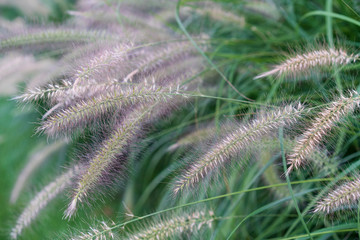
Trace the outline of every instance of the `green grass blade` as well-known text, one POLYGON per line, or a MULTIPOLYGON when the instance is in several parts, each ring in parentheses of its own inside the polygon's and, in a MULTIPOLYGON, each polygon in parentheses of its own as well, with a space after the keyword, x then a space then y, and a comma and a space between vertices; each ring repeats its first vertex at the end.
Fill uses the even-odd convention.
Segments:
MULTIPOLYGON (((303 218, 303 216, 300 211, 297 201, 294 195, 290 180, 288 174, 284 175, 286 176, 286 180, 290 194, 293 200, 295 208, 299 217, 299 218, 303 225, 310 239, 312 239, 310 232, 303 218)), ((283 140, 283 128, 280 128, 279 131, 279 138, 280 142, 282 159, 284 171, 286 173, 287 171, 287 165, 285 155, 283 140)))
POLYGON ((340 14, 324 11, 313 11, 304 15, 301 19, 302 20, 311 16, 323 16, 335 18, 348 22, 360 27, 360 22, 354 19, 340 14))

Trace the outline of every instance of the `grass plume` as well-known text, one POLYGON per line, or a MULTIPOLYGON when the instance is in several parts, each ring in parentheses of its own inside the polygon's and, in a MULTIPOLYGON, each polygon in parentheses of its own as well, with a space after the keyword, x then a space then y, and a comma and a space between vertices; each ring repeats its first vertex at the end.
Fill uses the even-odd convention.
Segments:
POLYGON ((333 102, 327 107, 320 112, 316 118, 312 120, 311 126, 301 135, 297 141, 297 143, 292 151, 289 155, 287 160, 289 165, 287 173, 288 175, 293 169, 297 169, 305 163, 308 156, 311 155, 322 141, 322 140, 336 124, 343 119, 343 117, 347 115, 352 112, 360 103, 360 99, 359 94, 355 91, 351 91, 348 97, 341 96, 338 100, 333 102))
POLYGON ((185 233, 191 235, 198 233, 206 224, 210 229, 214 220, 214 214, 211 210, 209 211, 195 211, 191 213, 175 215, 175 213, 166 219, 162 219, 156 222, 154 221, 150 223, 142 229, 136 233, 127 235, 124 239, 132 240, 147 239, 172 239, 177 236, 180 236, 185 233))
POLYGON ((141 106, 136 109, 136 108, 122 120, 111 134, 102 144, 102 145, 96 153, 94 157, 90 160, 89 165, 81 176, 74 191, 74 195, 65 213, 65 218, 70 218, 76 211, 78 203, 83 201, 89 191, 94 188, 109 167, 124 150, 129 143, 130 140, 136 136, 141 129, 142 123, 152 109, 145 106, 141 106))
MULTIPOLYGON (((74 191, 74 196, 65 213, 65 218, 70 218, 75 212, 77 208, 78 202, 82 202, 86 197, 88 192, 94 188, 111 165, 123 152, 126 146, 144 130, 143 127, 147 122, 154 120, 159 120, 171 107, 170 103, 165 104, 165 107, 161 105, 162 101, 148 101, 147 103, 135 105, 133 110, 126 114, 122 120, 115 127, 109 138, 106 139, 90 161, 89 165, 81 176, 74 191)), ((177 99, 173 95, 174 100, 177 99)))
MULTIPOLYGON (((116 236, 113 232, 110 225, 104 221, 100 221, 102 222, 96 226, 91 227, 90 230, 86 231, 81 231, 78 235, 71 237, 71 240, 82 240, 97 239, 101 240, 114 239, 116 236)), ((112 224, 113 225, 114 225, 113 221, 112 224)))
POLYGON ((225 163, 229 161, 246 147, 258 138, 263 136, 280 127, 289 125, 295 122, 300 115, 303 109, 303 106, 299 104, 298 106, 289 105, 277 111, 275 111, 265 114, 260 115, 249 123, 239 127, 209 148, 211 149, 192 163, 185 172, 181 174, 180 178, 176 182, 173 191, 176 194, 188 188, 201 181, 208 176, 220 169, 225 163))
POLYGON ((177 89, 166 89, 154 86, 150 88, 148 87, 129 87, 120 91, 116 91, 98 96, 86 101, 81 101, 73 106, 60 111, 49 117, 42 125, 39 129, 39 131, 44 131, 50 135, 55 135, 66 132, 70 132, 79 127, 84 127, 100 119, 108 113, 119 113, 124 107, 138 103, 143 103, 149 101, 161 101, 165 102, 177 94, 177 89))
POLYGON ((36 44, 58 43, 65 42, 73 43, 74 42, 94 42, 100 39, 109 39, 113 38, 107 33, 103 31, 91 31, 71 29, 49 29, 45 30, 41 30, 30 32, 25 33, 1 39, 0 42, 0 50, 4 50, 6 49, 26 46, 30 46, 36 44))
POLYGON ((319 213, 328 214, 336 211, 341 210, 352 207, 357 206, 360 196, 360 178, 356 177, 354 180, 344 183, 328 193, 328 194, 319 201, 317 203, 314 210, 315 213, 319 213))
POLYGON ((271 70, 267 72, 260 74, 253 79, 258 79, 274 75, 277 77, 290 75, 295 76, 299 74, 306 73, 313 69, 326 66, 330 67, 336 65, 344 65, 349 64, 358 60, 360 55, 356 54, 348 54, 344 49, 340 48, 339 49, 329 48, 328 49, 324 48, 324 49, 317 50, 294 56, 289 58, 282 63, 276 66, 271 70))

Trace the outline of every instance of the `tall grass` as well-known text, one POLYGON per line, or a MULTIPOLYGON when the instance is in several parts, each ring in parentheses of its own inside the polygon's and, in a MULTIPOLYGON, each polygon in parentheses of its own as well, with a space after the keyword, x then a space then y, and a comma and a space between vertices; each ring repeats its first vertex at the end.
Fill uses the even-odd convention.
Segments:
POLYGON ((17 92, 0 99, 0 146, 5 149, 1 157, 0 171, 5 187, 0 202, 7 207, 0 211, 0 219, 9 226, 4 237, 16 239, 63 238, 70 239, 355 239, 360 233, 359 188, 359 128, 358 33, 360 10, 356 1, 246 1, 116 1, 80 0, 68 10, 69 17, 56 27, 46 22, 42 24, 6 22, 7 27, 0 27, 0 49, 5 68, 0 66, 0 75, 9 85, 23 81, 17 92))

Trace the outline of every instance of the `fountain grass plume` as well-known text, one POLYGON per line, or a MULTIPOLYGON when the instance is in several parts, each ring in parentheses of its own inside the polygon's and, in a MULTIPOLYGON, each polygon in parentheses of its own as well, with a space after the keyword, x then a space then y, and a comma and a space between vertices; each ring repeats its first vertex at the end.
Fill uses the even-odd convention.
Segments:
POLYGON ((201 230, 206 226, 211 228, 212 224, 214 220, 214 214, 212 210, 207 211, 201 210, 188 213, 178 214, 173 214, 166 218, 163 218, 157 221, 153 221, 147 224, 139 230, 131 234, 125 235, 124 239, 132 240, 147 239, 172 239, 178 236, 183 236, 183 234, 190 236, 196 235, 201 230))
POLYGON ((313 211, 315 213, 329 214, 336 211, 342 210, 353 207, 357 207, 360 196, 360 179, 358 175, 354 180, 348 181, 344 183, 332 190, 324 197, 317 202, 313 211))
POLYGON ((137 59, 136 65, 136 70, 139 72, 145 72, 150 73, 157 70, 157 69, 162 68, 173 65, 174 62, 183 61, 188 57, 193 55, 196 51, 192 44, 187 41, 184 42, 174 43, 165 44, 165 46, 155 47, 157 46, 148 47, 144 49, 145 53, 144 55, 137 59))
POLYGON ((127 106, 150 101, 161 101, 166 103, 166 101, 176 95, 182 94, 175 89, 167 89, 153 85, 153 87, 143 86, 145 87, 130 87, 117 91, 106 93, 88 100, 79 102, 74 105, 59 111, 47 119, 38 130, 40 132, 44 132, 51 136, 66 133, 70 133, 77 128, 85 127, 95 122, 108 114, 114 115, 122 110, 127 106))
POLYGON ((44 30, 36 30, 28 31, 24 33, 16 34, 12 34, 14 35, 9 37, 0 39, 0 51, 12 49, 26 46, 30 46, 37 45, 46 46, 46 44, 63 43, 67 43, 72 44, 75 42, 93 42, 101 40, 112 39, 117 39, 117 37, 113 36, 103 31, 84 30, 74 29, 49 28, 44 30))
MULTIPOLYGON (((75 235, 68 239, 75 240, 84 240, 97 239, 101 240, 114 239, 118 239, 116 233, 115 235, 111 228, 116 223, 112 222, 111 221, 111 225, 105 221, 101 221, 99 225, 99 223, 95 226, 89 227, 91 228, 87 231, 81 231, 76 235, 75 235)), ((66 236, 67 238, 70 236, 66 236)))
MULTIPOLYGON (((107 51, 100 56, 92 59, 88 64, 81 67, 82 70, 78 70, 74 77, 60 81, 59 83, 49 84, 45 87, 39 87, 28 90, 21 95, 14 98, 14 100, 18 100, 25 103, 28 102, 35 103, 41 100, 48 101, 52 106, 60 102, 64 105, 70 105, 73 101, 85 100, 105 92, 112 92, 121 91, 124 87, 134 85, 137 83, 144 83, 146 79, 158 78, 160 74, 157 72, 164 72, 168 75, 178 73, 181 69, 181 73, 184 73, 184 68, 191 64, 193 69, 186 72, 193 72, 201 62, 199 58, 191 55, 184 49, 174 54, 174 50, 171 48, 163 51, 159 54, 162 58, 156 58, 146 59, 139 67, 129 70, 127 74, 121 73, 125 77, 121 78, 112 78, 106 74, 100 74, 104 66, 108 67, 113 63, 119 64, 115 59, 118 55, 118 60, 122 58, 125 59, 128 57, 120 55, 125 55, 126 50, 118 50, 117 54, 107 51), (99 74, 103 77, 96 77, 101 80, 95 80, 93 74, 99 74), (113 60, 107 59, 110 55, 113 60), (164 68, 165 66, 166 70, 160 70, 164 68)), ((123 68, 121 70, 126 72, 123 68)))
POLYGON ((76 68, 73 78, 74 86, 80 86, 89 82, 102 82, 108 79, 118 78, 122 76, 124 81, 131 80, 132 76, 133 75, 141 73, 150 73, 160 68, 165 68, 169 65, 172 65, 177 59, 186 57, 191 53, 196 52, 189 42, 183 42, 181 43, 174 43, 162 44, 159 46, 135 45, 132 43, 116 45, 110 49, 106 48, 93 56, 90 57, 90 60, 86 60, 76 68))
POLYGON ((276 66, 271 70, 267 72, 260 74, 253 79, 258 79, 266 77, 275 75, 276 77, 287 76, 289 75, 294 77, 298 75, 305 74, 314 69, 324 67, 329 67, 337 65, 346 65, 356 61, 359 59, 359 54, 349 54, 342 48, 334 49, 336 48, 325 48, 317 50, 310 51, 303 54, 298 54, 285 60, 284 62, 276 66))
MULTIPOLYGON (((129 61, 130 52, 135 46, 131 43, 127 44, 120 44, 110 49, 110 50, 106 49, 92 57, 80 66, 75 71, 73 79, 75 87, 83 84, 87 84, 91 81, 96 81, 93 76, 95 73, 99 74, 99 72, 108 72, 110 67, 119 67, 125 64, 129 61)), ((101 80, 101 81, 105 81, 103 75, 101 80)))
POLYGON ((103 177, 107 173, 113 162, 123 154, 125 149, 131 142, 145 131, 144 126, 150 122, 161 119, 162 117, 166 115, 170 108, 173 108, 177 101, 176 96, 171 100, 175 103, 168 102, 164 105, 161 101, 149 101, 143 104, 136 105, 130 112, 126 113, 121 121, 116 125, 108 138, 104 141, 102 143, 100 147, 92 158, 90 158, 88 167, 84 171, 79 177, 79 181, 77 182, 77 186, 74 190, 74 195, 65 213, 65 217, 70 219, 75 212, 76 212, 78 203, 86 200, 89 191, 93 190, 103 177))
POLYGON ((308 156, 312 154, 323 140, 323 139, 335 126, 338 123, 347 115, 353 112, 356 106, 359 106, 360 102, 360 97, 358 93, 354 90, 349 92, 349 97, 342 96, 337 100, 333 102, 327 107, 322 110, 315 119, 313 119, 309 128, 301 135, 297 141, 297 143, 287 158, 288 165, 289 165, 287 173, 288 175, 294 169, 298 169, 299 167, 304 165, 308 156))
MULTIPOLYGON (((165 103, 160 99, 147 99, 145 102, 134 105, 132 109, 124 114, 119 123, 115 125, 113 130, 108 138, 102 142, 100 147, 96 152, 94 156, 90 158, 88 168, 79 176, 79 180, 75 189, 73 197, 65 213, 65 218, 71 218, 74 213, 76 212, 78 203, 86 199, 88 192, 95 188, 98 183, 107 172, 109 168, 116 159, 123 154, 126 147, 137 137, 145 131, 144 126, 154 121, 157 121, 168 115, 175 106, 186 101, 186 95, 179 94, 171 94, 165 103)), ((186 80, 186 74, 182 74, 169 81, 166 82, 168 90, 169 89, 180 81, 186 80)))
POLYGON ((94 84, 95 83, 87 83, 80 86, 74 87, 74 83, 66 80, 61 81, 60 83, 50 84, 47 87, 41 88, 30 89, 21 95, 12 99, 25 103, 37 103, 41 101, 47 101, 51 105, 55 105, 60 103, 64 106, 69 106, 74 102, 83 101, 101 95, 101 93, 121 91, 125 88, 130 87, 136 85, 135 83, 129 83, 121 81, 115 79, 112 80, 94 84))
POLYGON ((278 110, 259 114, 258 117, 246 124, 240 125, 234 130, 228 134, 209 148, 210 150, 206 152, 192 163, 190 163, 188 168, 178 178, 174 186, 173 191, 175 195, 189 188, 202 181, 207 177, 210 177, 234 157, 259 138, 282 126, 287 126, 295 123, 300 116, 304 108, 301 104, 295 105, 289 105, 278 110))
POLYGON ((191 237, 199 236, 206 228, 211 228, 213 223, 216 219, 212 210, 200 209, 202 210, 197 210, 175 213, 173 212, 169 213, 164 216, 156 217, 144 223, 138 223, 125 228, 129 228, 128 232, 126 233, 117 234, 116 225, 112 220, 110 224, 104 221, 90 227, 89 230, 79 230, 76 234, 72 234, 71 240, 110 239, 120 239, 119 235, 121 235, 121 239, 135 240, 146 239, 173 239, 184 236, 191 237))
POLYGON ((74 195, 65 213, 65 218, 71 218, 77 208, 78 202, 81 202, 86 199, 88 192, 95 187, 111 165, 125 149, 131 139, 138 134, 141 129, 142 123, 147 116, 148 112, 144 109, 148 106, 141 106, 126 115, 122 121, 118 124, 107 139, 103 141, 101 145, 89 162, 88 166, 80 177, 74 190, 74 195))
POLYGON ((44 100, 48 100, 53 101, 53 99, 56 99, 64 95, 65 92, 73 87, 73 86, 72 82, 64 80, 59 83, 52 84, 48 84, 45 88, 36 87, 38 88, 30 89, 28 90, 21 95, 14 98, 12 99, 17 100, 18 100, 22 102, 33 102, 33 103, 37 102, 42 99, 44 100))

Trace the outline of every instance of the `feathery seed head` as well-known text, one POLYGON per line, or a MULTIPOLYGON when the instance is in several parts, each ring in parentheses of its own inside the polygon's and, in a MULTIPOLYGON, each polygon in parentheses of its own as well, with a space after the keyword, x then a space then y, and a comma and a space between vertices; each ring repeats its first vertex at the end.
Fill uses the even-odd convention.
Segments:
MULTIPOLYGON (((144 125, 155 120, 162 118, 173 106, 172 102, 167 102, 167 104, 162 104, 162 99, 153 99, 140 104, 135 105, 131 111, 124 115, 123 119, 115 126, 115 130, 111 133, 110 137, 103 142, 93 158, 90 159, 88 168, 81 175, 76 187, 74 197, 65 213, 65 218, 70 218, 75 213, 78 203, 83 201, 86 197, 88 192, 92 190, 97 184, 117 157, 122 154, 126 146, 138 135, 144 131, 144 125)), ((171 96, 171 101, 176 101, 176 94, 171 96)))
POLYGON ((138 104, 133 110, 126 114, 108 138, 102 143, 100 148, 96 152, 94 157, 90 159, 89 165, 80 177, 74 192, 74 196, 67 209, 65 212, 65 218, 70 218, 75 213, 78 203, 83 201, 86 197, 88 192, 92 190, 97 184, 117 157, 122 154, 126 146, 139 134, 143 131, 143 125, 151 118, 157 117, 156 110, 161 102, 162 101, 156 101, 152 102, 147 102, 147 104, 138 104), (156 114, 152 114, 154 110, 156 114))
MULTIPOLYGON (((78 203, 86 199, 88 192, 94 188, 98 183, 102 177, 112 164, 122 152, 127 145, 129 141, 138 130, 140 125, 135 119, 131 118, 124 121, 115 129, 110 137, 103 142, 101 147, 97 151, 92 159, 90 159, 89 165, 79 177, 79 179, 74 190, 74 195, 66 211, 65 212, 64 217, 70 219, 76 211, 78 203), (131 122, 132 119, 135 122, 131 122)), ((140 122, 140 118, 136 119, 140 122)))
POLYGON ((191 235, 195 234, 201 230, 206 224, 210 229, 214 218, 214 214, 212 210, 208 211, 195 211, 191 213, 186 214, 172 215, 167 219, 163 219, 157 222, 153 222, 146 227, 133 234, 128 234, 125 239, 133 240, 146 239, 165 239, 172 238, 181 234, 186 233, 191 235))
POLYGON ((50 84, 45 88, 39 88, 31 89, 19 96, 14 98, 14 99, 19 100, 23 102, 36 102, 40 100, 41 99, 49 100, 51 101, 60 97, 64 95, 65 92, 73 87, 73 84, 68 81, 64 80, 59 84, 50 84))
POLYGON ((124 44, 113 47, 115 48, 108 50, 106 49, 93 57, 77 69, 74 75, 74 87, 80 86, 83 84, 88 84, 89 80, 94 79, 94 73, 101 76, 101 72, 108 72, 110 67, 118 66, 123 64, 129 60, 129 53, 134 46, 131 44, 124 44))
POLYGON ((100 221, 102 222, 95 227, 91 227, 89 228, 91 229, 86 232, 80 232, 79 235, 72 237, 71 236, 71 240, 90 240, 88 239, 97 240, 102 240, 113 239, 115 238, 115 234, 113 232, 111 228, 111 226, 115 225, 115 223, 111 221, 111 225, 105 222, 106 221, 100 221))
POLYGON ((359 58, 359 54, 348 54, 345 50, 340 48, 338 49, 330 48, 328 49, 324 48, 324 49, 312 51, 289 58, 281 64, 276 66, 271 70, 267 72, 260 74, 253 79, 258 79, 269 76, 274 75, 277 77, 290 75, 295 76, 299 74, 305 74, 312 70, 316 68, 333 66, 334 65, 344 65, 349 64, 358 60, 359 58))
POLYGON ((296 169, 305 164, 306 160, 314 151, 322 141, 323 137, 327 135, 336 124, 340 122, 343 118, 354 110, 356 106, 359 106, 360 102, 360 98, 359 94, 355 91, 350 91, 349 97, 341 96, 338 100, 331 103, 330 105, 320 112, 311 125, 299 138, 294 148, 288 157, 288 161, 289 167, 287 173, 288 175, 294 168, 296 169))
POLYGON ((267 134, 280 127, 292 124, 296 122, 297 118, 299 118, 303 110, 303 106, 300 104, 296 106, 289 105, 277 111, 263 113, 249 123, 239 127, 228 134, 218 142, 214 144, 210 148, 211 150, 207 152, 193 163, 189 167, 178 179, 173 190, 174 194, 176 194, 190 187, 203 180, 207 176, 211 176, 214 171, 218 170, 240 152, 247 148, 250 144, 266 134, 267 134))
POLYGON ((59 111, 46 120, 39 129, 40 132, 43 131, 50 135, 56 135, 62 133, 68 133, 79 127, 84 127, 89 125, 100 119, 110 113, 114 116, 118 113, 125 107, 138 103, 143 103, 149 101, 160 101, 165 102, 170 99, 173 95, 177 95, 176 89, 169 89, 158 87, 154 85, 152 88, 146 87, 130 87, 114 92, 110 92, 91 99, 86 101, 81 101, 74 105, 59 111))
POLYGON ((9 36, 6 38, 0 39, 0 50, 6 50, 19 47, 32 46, 33 50, 35 44, 43 49, 49 46, 46 44, 53 44, 55 43, 60 44, 69 43, 73 44, 76 42, 82 43, 83 42, 94 42, 100 39, 117 39, 117 37, 111 35, 105 32, 94 31, 90 31, 77 29, 50 29, 52 28, 43 30, 33 29, 24 33, 20 34, 14 34, 14 36, 9 36))
POLYGON ((314 211, 316 213, 320 213, 327 214, 350 207, 357 206, 360 196, 360 178, 356 176, 356 179, 345 183, 328 193, 328 195, 320 200, 316 205, 314 211))

